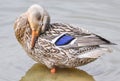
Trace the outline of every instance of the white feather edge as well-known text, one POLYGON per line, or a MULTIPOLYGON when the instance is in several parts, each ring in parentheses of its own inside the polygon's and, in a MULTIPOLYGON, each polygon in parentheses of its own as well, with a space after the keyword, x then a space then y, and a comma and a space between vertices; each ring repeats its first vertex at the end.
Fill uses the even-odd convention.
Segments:
POLYGON ((59 38, 65 34, 67 33, 63 33, 61 34, 57 37, 52 40, 52 41, 50 42, 54 44, 59 38))
MULTIPOLYGON (((67 34, 67 32, 61 34, 57 37, 55 38, 50 42, 54 44, 59 38, 65 34, 67 34)), ((75 39, 70 42, 71 45, 75 43, 74 42, 78 39, 75 39)), ((65 46, 65 45, 64 44, 64 46, 65 46)), ((59 47, 60 47, 60 46, 59 45, 59 47)))
POLYGON ((103 47, 99 48, 89 52, 87 52, 84 54, 79 55, 78 58, 97 58, 101 56, 106 53, 112 52, 112 49, 111 49, 107 47, 103 47))

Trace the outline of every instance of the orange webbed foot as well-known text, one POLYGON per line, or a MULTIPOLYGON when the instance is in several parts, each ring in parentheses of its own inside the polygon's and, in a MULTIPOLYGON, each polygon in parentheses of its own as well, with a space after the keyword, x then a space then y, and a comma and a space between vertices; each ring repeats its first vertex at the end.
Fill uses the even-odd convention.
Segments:
POLYGON ((55 74, 56 70, 57 69, 53 68, 51 70, 51 74, 55 74))

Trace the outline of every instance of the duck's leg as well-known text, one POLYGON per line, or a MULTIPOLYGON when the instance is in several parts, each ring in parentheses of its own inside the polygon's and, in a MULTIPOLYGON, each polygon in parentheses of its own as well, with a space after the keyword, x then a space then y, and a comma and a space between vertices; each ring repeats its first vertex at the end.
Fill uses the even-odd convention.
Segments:
POLYGON ((51 70, 51 74, 54 74, 56 72, 56 68, 52 68, 51 70))

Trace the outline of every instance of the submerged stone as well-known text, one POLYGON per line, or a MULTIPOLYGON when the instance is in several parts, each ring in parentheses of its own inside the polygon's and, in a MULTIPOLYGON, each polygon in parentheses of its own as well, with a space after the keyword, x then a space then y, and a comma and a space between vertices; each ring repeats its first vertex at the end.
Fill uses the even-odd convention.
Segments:
POLYGON ((74 69, 72 68, 68 68, 62 69, 64 68, 59 68, 55 69, 57 70, 55 74, 52 74, 50 73, 50 69, 49 69, 45 66, 38 63, 35 64, 31 67, 33 68, 31 68, 26 72, 25 76, 22 77, 20 81, 95 81, 92 76, 81 70, 74 69))

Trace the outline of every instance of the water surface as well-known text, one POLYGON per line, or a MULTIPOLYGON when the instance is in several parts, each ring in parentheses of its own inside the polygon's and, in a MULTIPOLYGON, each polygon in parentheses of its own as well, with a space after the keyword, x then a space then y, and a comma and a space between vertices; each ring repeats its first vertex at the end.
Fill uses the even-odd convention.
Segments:
POLYGON ((120 22, 120 1, 118 0, 69 0, 1 0, 0 3, 0 52, 0 81, 16 81, 20 80, 22 76, 24 76, 27 71, 32 67, 35 62, 28 57, 24 51, 15 38, 13 28, 13 24, 16 18, 21 14, 26 11, 29 6, 35 3, 41 5, 46 8, 50 14, 51 18, 51 22, 58 22, 71 23, 71 24, 86 28, 91 31, 108 39, 115 43, 119 44, 118 45, 113 47, 114 50, 113 53, 104 55, 99 59, 85 66, 79 68, 85 71, 89 74, 93 76, 93 78, 97 81, 119 81, 120 79, 120 53, 119 55, 120 49, 120 22))

